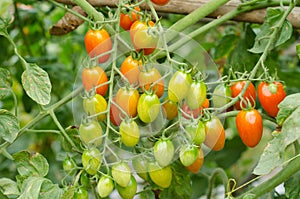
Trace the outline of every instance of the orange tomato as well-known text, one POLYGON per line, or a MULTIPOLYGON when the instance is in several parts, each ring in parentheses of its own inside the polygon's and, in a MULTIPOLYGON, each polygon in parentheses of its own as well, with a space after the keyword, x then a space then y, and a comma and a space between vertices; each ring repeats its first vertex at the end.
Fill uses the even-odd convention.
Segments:
MULTIPOLYGON (((99 85, 107 82, 108 80, 107 76, 105 72, 101 67, 97 66, 96 67, 90 68, 84 68, 82 71, 82 83, 85 90, 89 91, 93 88, 99 86, 99 85)), ((108 89, 108 84, 104 84, 106 85, 101 86, 96 89, 96 93, 102 95, 103 97, 106 93, 108 89)))
POLYGON ((136 60, 131 57, 133 56, 128 56, 123 62, 120 68, 121 73, 125 76, 130 84, 138 84, 139 80, 140 68, 141 70, 142 65, 142 61, 140 60, 136 60))
POLYGON ((141 71, 139 75, 139 84, 142 90, 147 89, 145 90, 149 91, 151 86, 152 86, 152 89, 156 95, 160 98, 164 93, 164 81, 159 71, 155 68, 152 68, 147 71, 141 71), (154 83, 155 83, 155 85, 151 85, 154 83), (159 80, 159 82, 157 82, 158 80, 159 80))
POLYGON ((204 161, 204 156, 203 152, 201 148, 197 149, 199 150, 198 156, 196 160, 190 165, 186 167, 185 168, 191 172, 195 174, 198 173, 198 172, 202 166, 204 161))

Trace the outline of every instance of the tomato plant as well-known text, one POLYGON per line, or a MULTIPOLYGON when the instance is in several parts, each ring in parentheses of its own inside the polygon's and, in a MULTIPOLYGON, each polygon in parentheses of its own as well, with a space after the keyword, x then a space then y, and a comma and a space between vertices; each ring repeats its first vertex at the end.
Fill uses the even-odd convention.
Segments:
POLYGON ((158 96, 155 94, 153 94, 143 93, 140 98, 138 102, 137 110, 139 118, 144 122, 147 123, 153 122, 158 116, 160 111, 160 102, 158 96))
MULTIPOLYGON (((125 30, 129 30, 131 26, 134 22, 140 18, 139 14, 137 13, 141 11, 140 10, 139 6, 137 6, 135 7, 134 8, 135 11, 129 11, 129 13, 126 9, 126 12, 120 14, 120 26, 125 30)), ((129 6, 131 5, 127 5, 125 6, 129 6)))
MULTIPOLYGON (((245 92, 243 96, 244 101, 239 100, 235 105, 235 108, 239 110, 243 109, 242 108, 243 106, 245 109, 247 102, 248 99, 251 104, 251 106, 254 106, 256 98, 256 91, 254 86, 251 81, 245 92), (242 107, 241 106, 242 104, 242 107)), ((246 81, 235 82, 230 88, 231 88, 232 97, 234 98, 238 96, 240 94, 244 87, 246 83, 246 81)))
POLYGON ((136 89, 132 88, 121 87, 116 94, 116 102, 120 107, 127 115, 129 117, 135 117, 137 114, 137 107, 139 99, 139 93, 136 89))
POLYGON ((94 66, 96 67, 88 68, 84 68, 82 71, 82 83, 84 88, 88 91, 89 91, 94 88, 97 87, 96 89, 96 93, 103 96, 105 95, 108 89, 108 84, 106 84, 108 80, 107 76, 104 70, 99 66, 94 66), (98 86, 102 84, 105 84, 103 85, 99 87, 98 86))
POLYGON ((139 80, 139 76, 142 65, 142 61, 140 60, 138 60, 134 59, 131 55, 127 57, 126 57, 122 64, 120 69, 121 73, 125 76, 129 83, 132 84, 138 85, 139 80))
POLYGON ((140 72, 139 77, 139 84, 142 90, 144 91, 144 89, 148 91, 151 89, 160 99, 164 93, 164 81, 159 71, 155 68, 150 68, 152 69, 145 70, 140 72))
POLYGON ((174 156, 175 151, 174 146, 171 140, 167 139, 162 139, 155 142, 153 149, 154 156, 158 164, 162 167, 164 167, 170 164, 174 156))
POLYGON ((98 182, 97 185, 97 191, 100 197, 103 198, 104 198, 110 195, 114 188, 114 184, 111 178, 107 176, 101 176, 101 177, 98 182))
POLYGON ((183 71, 176 71, 173 75, 169 82, 168 89, 168 96, 171 101, 181 103, 182 100, 187 96, 192 82, 192 78, 190 73, 187 73, 183 71))
POLYGON ((140 133, 139 128, 135 121, 131 120, 129 121, 123 120, 120 125, 120 131, 121 139, 122 143, 129 147, 131 147, 135 146, 138 142, 140 137, 140 133))
POLYGON ((103 96, 102 96, 98 94, 93 95, 95 96, 85 98, 83 101, 83 107, 86 113, 91 116, 92 115, 97 115, 97 119, 100 121, 102 121, 106 119, 106 114, 104 113, 107 109, 107 103, 103 96))
POLYGON ((82 163, 83 167, 87 173, 91 175, 95 175, 100 167, 102 160, 102 156, 100 152, 97 148, 93 147, 95 148, 88 149, 83 151, 82 158, 82 163))
POLYGON ((206 134, 204 144, 213 150, 218 151, 223 149, 224 148, 225 140, 225 133, 224 128, 220 120, 215 116, 210 119, 210 120, 205 122, 205 128, 206 134))
POLYGON ((79 130, 80 140, 81 138, 82 142, 89 146, 99 146, 102 142, 102 138, 103 132, 102 128, 98 122, 94 120, 89 120, 91 121, 84 122, 80 125, 79 130))

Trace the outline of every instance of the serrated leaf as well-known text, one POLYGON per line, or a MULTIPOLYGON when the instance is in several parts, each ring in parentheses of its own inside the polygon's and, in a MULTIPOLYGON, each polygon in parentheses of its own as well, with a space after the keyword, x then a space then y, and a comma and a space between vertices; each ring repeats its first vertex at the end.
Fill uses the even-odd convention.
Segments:
POLYGON ((24 88, 25 91, 29 97, 39 104, 44 105, 45 105, 49 104, 51 97, 51 83, 47 72, 35 64, 30 64, 30 66, 23 72, 22 77, 22 84, 24 88))
POLYGON ((295 109, 300 106, 300 93, 296 93, 296 94, 289 95, 278 105, 279 109, 279 111, 276 118, 277 122, 277 124, 281 126, 286 119, 286 118, 290 116, 295 109))
POLYGON ((0 181, 0 191, 5 195, 10 197, 14 197, 20 195, 20 193, 16 182, 8 178, 1 178, 0 181))
POLYGON ((18 172, 21 176, 38 176, 43 177, 47 175, 49 170, 49 165, 46 159, 41 154, 37 153, 31 154, 30 152, 26 151, 21 151, 13 155, 14 160, 16 164, 18 172))
POLYGON ((300 198, 300 172, 299 172, 295 174, 291 177, 284 183, 285 191, 285 196, 286 194, 287 198, 289 198, 293 199, 300 198))
MULTIPOLYGON (((254 45, 249 51, 253 53, 262 53, 267 45, 269 41, 270 37, 273 33, 275 27, 276 28, 277 26, 279 21, 281 20, 284 15, 285 10, 281 8, 268 8, 264 23, 261 27, 261 31, 256 36, 254 45)), ((284 43, 288 40, 289 40, 292 34, 293 30, 293 28, 291 24, 288 20, 285 20, 282 27, 275 44, 273 47, 274 48, 284 43)))
POLYGON ((12 114, 6 110, 2 109, 0 109, 0 137, 6 141, 10 143, 11 143, 16 139, 19 129, 19 123, 16 117, 12 114))
POLYGON ((10 72, 7 69, 1 68, 0 69, 0 100, 4 98, 9 95, 11 91, 10 92, 12 83, 10 72))

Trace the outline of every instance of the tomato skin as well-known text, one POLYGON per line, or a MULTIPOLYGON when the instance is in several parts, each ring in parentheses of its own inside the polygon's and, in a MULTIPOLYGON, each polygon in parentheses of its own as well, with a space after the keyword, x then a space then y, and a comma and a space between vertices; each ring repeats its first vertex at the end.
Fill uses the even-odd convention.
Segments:
MULTIPOLYGON (((243 103, 242 101, 242 105, 245 109, 247 102, 247 98, 250 102, 252 107, 255 105, 256 95, 256 93, 254 85, 253 85, 251 81, 249 85, 246 90, 246 91, 243 96, 243 97, 245 101, 243 103)), ((232 93, 232 97, 234 98, 238 96, 240 94, 244 87, 246 83, 246 81, 241 81, 233 84, 230 88, 232 93)), ((243 108, 239 105, 241 105, 241 101, 240 100, 234 105, 237 110, 241 110, 243 108)))
POLYGON ((149 178, 148 173, 148 162, 146 158, 137 156, 138 157, 133 158, 132 161, 132 165, 137 175, 146 181, 148 181, 149 178))
POLYGON ((152 68, 147 71, 141 71, 139 75, 139 82, 140 88, 144 91, 145 88, 148 92, 150 89, 150 87, 155 81, 156 83, 157 84, 153 85, 152 89, 159 98, 164 94, 164 81, 159 71, 155 68, 152 68), (158 81, 160 82, 156 82, 160 79, 162 80, 158 81))
POLYGON ((204 82, 202 81, 193 81, 190 86, 189 90, 186 97, 186 102, 190 109, 194 110, 195 109, 199 108, 203 103, 206 98, 206 86, 204 82))
POLYGON ((116 103, 126 112, 128 117, 135 117, 137 114, 137 106, 139 99, 139 94, 137 90, 132 88, 127 88, 123 87, 119 89, 116 95, 116 103))
POLYGON ((168 120, 172 120, 173 119, 176 117, 177 117, 178 113, 178 107, 177 103, 174 102, 168 99, 168 97, 166 97, 163 102, 163 105, 162 106, 164 115, 168 120))
POLYGON ((106 176, 101 176, 101 177, 98 182, 97 185, 97 189, 98 193, 101 198, 104 198, 110 195, 110 194, 113 190, 114 188, 114 184, 111 178, 110 178, 106 176))
MULTIPOLYGON (((109 33, 104 29, 97 30, 89 29, 84 38, 85 48, 86 46, 86 51, 89 53, 90 57, 94 57, 109 51, 112 49, 112 42, 109 33)), ((107 62, 110 57, 110 54, 106 54, 106 55, 101 56, 98 58, 98 62, 101 63, 107 62)))
POLYGON ((112 176, 114 180, 118 185, 123 187, 127 187, 130 182, 131 174, 130 168, 129 168, 128 164, 124 162, 120 162, 112 166, 112 176))
POLYGON ((205 141, 206 134, 205 130, 205 126, 203 122, 202 121, 198 121, 198 123, 187 124, 189 125, 185 126, 185 130, 188 132, 191 139, 193 143, 199 146, 205 141))
POLYGON ((137 184, 136 180, 133 175, 131 175, 129 183, 126 187, 119 186, 118 183, 116 187, 118 192, 123 199, 131 199, 136 195, 137 189, 137 184))
POLYGON ((158 116, 160 111, 160 103, 159 99, 156 94, 151 94, 143 93, 140 98, 138 102, 137 110, 140 120, 146 123, 150 123, 154 121, 158 116))
POLYGON ((252 110, 242 110, 237 114, 236 119, 236 124, 238 131, 239 134, 244 144, 249 147, 254 147, 260 142, 262 135, 263 129, 263 125, 262 118, 259 112, 255 109, 250 109, 252 110))
POLYGON ((225 140, 225 132, 222 124, 220 120, 216 117, 212 117, 210 121, 205 122, 205 127, 206 135, 205 139, 204 144, 213 150, 216 151, 222 150, 224 148, 225 140))
POLYGON ((82 187, 79 187, 74 193, 74 199, 88 199, 88 193, 86 189, 82 187))
MULTIPOLYGON (((110 120, 112 124, 113 122, 113 125, 118 126, 120 125, 122 121, 121 116, 121 111, 112 103, 111 102, 110 111, 110 120)), ((115 97, 111 100, 115 102, 116 102, 116 98, 115 97)))
POLYGON ((72 158, 68 157, 64 159, 63 163, 63 167, 64 171, 71 175, 75 174, 76 168, 76 164, 72 158))
MULTIPOLYGON (((128 12, 130 13, 124 14, 126 13, 121 13, 120 16, 120 26, 125 30, 129 30, 131 26, 136 20, 140 18, 139 14, 133 11, 128 12)), ((138 12, 140 12, 140 8, 137 6, 133 8, 138 12)))
POLYGON ((286 93, 283 86, 280 82, 274 82, 270 83, 264 82, 260 82, 258 86, 258 98, 263 108, 267 113, 268 115, 272 117, 276 117, 278 113, 279 109, 278 106, 281 101, 286 97, 286 93))
POLYGON ((213 105, 215 108, 219 108, 224 106, 232 100, 230 99, 232 95, 230 87, 224 84, 220 84, 216 86, 213 92, 213 96, 212 99, 213 105))
POLYGON ((210 104, 209 100, 206 98, 203 103, 203 104, 198 107, 197 109, 191 110, 186 103, 185 101, 183 104, 182 109, 183 113, 182 116, 187 119, 189 119, 193 117, 195 119, 199 117, 199 116, 203 114, 203 109, 208 108, 210 104))
POLYGON ((100 167, 102 160, 102 156, 100 152, 97 148, 93 147, 95 148, 88 149, 83 151, 82 158, 82 164, 84 169, 87 173, 91 175, 95 175, 100 167))
POLYGON ((79 128, 79 132, 80 138, 84 144, 85 144, 88 146, 97 146, 101 145, 103 132, 102 128, 99 123, 95 120, 90 120, 92 121, 88 121, 88 123, 82 123, 79 128))
POLYGON ((198 151, 198 156, 196 160, 190 165, 186 167, 185 168, 191 172, 195 174, 198 173, 198 172, 202 166, 204 161, 204 156, 203 152, 201 148, 199 148, 198 151))
POLYGON ((181 145, 179 157, 180 158, 180 162, 185 166, 189 166, 196 161, 196 160, 198 156, 198 148, 196 146, 184 145, 182 147, 181 145))
MULTIPOLYGON (((85 98, 83 101, 83 107, 86 113, 88 113, 88 115, 93 115, 98 114, 107 110, 107 103, 103 96, 98 94, 94 94, 96 95, 90 98, 85 98)), ((106 119, 106 114, 101 114, 97 116, 98 121, 102 121, 106 119)))
POLYGON ((174 146, 171 140, 165 139, 159 139, 155 144, 153 148, 153 151, 155 159, 160 166, 163 167, 164 167, 170 164, 174 156, 175 151, 174 146))
POLYGON ((152 162, 148 164, 148 167, 149 175, 151 179, 154 183, 160 187, 164 188, 168 188, 171 184, 172 180, 172 170, 170 166, 163 167, 163 168, 158 165, 157 163, 153 162, 152 162))
MULTIPOLYGON (((90 91, 92 88, 104 83, 108 81, 108 80, 107 76, 105 72, 101 67, 97 66, 96 67, 90 68, 84 68, 82 71, 82 83, 85 90, 90 91)), ((108 89, 108 84, 106 84, 96 89, 96 93, 103 96, 105 95, 108 89)))
POLYGON ((150 0, 157 5, 162 6, 167 4, 170 0, 150 0))
POLYGON ((128 56, 123 62, 120 68, 121 73, 125 76, 130 84, 133 84, 138 85, 139 81, 140 68, 142 67, 142 61, 140 60, 136 60, 131 57, 133 56, 128 56))
POLYGON ((191 74, 183 72, 184 71, 178 71, 174 73, 169 82, 168 89, 168 96, 171 101, 181 103, 181 102, 188 94, 190 86, 191 86, 192 80, 191 74))
POLYGON ((122 143, 129 147, 131 147, 135 146, 138 142, 140 137, 140 133, 139 128, 135 121, 132 120, 130 121, 123 120, 120 125, 119 129, 121 137, 121 139, 122 143))

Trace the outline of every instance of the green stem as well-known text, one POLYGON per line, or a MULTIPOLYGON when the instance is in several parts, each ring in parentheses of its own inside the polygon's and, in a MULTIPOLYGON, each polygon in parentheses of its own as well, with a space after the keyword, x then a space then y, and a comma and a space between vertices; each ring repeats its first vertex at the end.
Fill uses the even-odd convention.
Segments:
POLYGON ((224 170, 220 168, 216 168, 209 179, 209 182, 207 194, 207 199, 210 199, 212 194, 213 187, 215 182, 215 180, 218 175, 222 178, 223 184, 225 188, 225 193, 227 193, 227 188, 228 178, 224 170))

